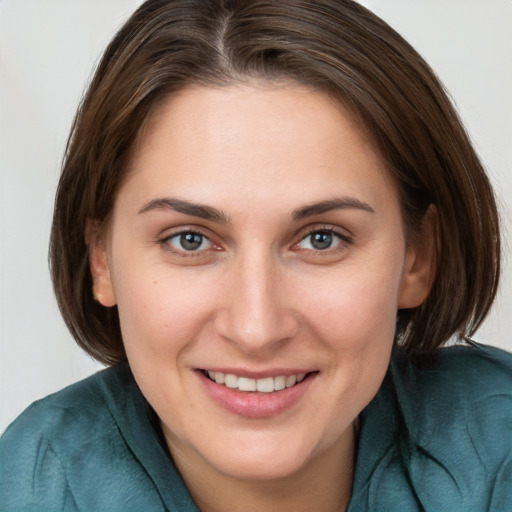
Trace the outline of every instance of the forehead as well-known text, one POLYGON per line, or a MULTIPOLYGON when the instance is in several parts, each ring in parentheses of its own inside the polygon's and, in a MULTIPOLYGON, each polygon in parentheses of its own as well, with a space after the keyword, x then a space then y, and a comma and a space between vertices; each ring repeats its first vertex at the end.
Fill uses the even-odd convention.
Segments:
POLYGON ((235 197, 248 208, 253 200, 271 198, 284 202, 305 203, 327 198, 335 188, 337 195, 362 195, 368 200, 384 191, 395 200, 395 188, 382 160, 350 111, 327 95, 296 84, 239 84, 216 88, 194 86, 186 88, 162 102, 149 119, 133 153, 128 183, 135 180, 139 194, 171 193, 176 196, 193 194, 195 200, 207 203, 230 196, 233 203, 235 197))
POLYGON ((274 140, 276 145, 297 142, 300 137, 302 142, 309 141, 312 145, 321 138, 328 144, 334 139, 351 138, 354 145, 371 146, 370 139, 349 109, 328 94, 294 82, 282 82, 259 80, 254 80, 249 83, 235 83, 226 86, 212 87, 192 85, 178 91, 165 99, 153 110, 139 138, 135 157, 140 157, 146 143, 153 141, 160 136, 181 135, 183 139, 192 136, 196 139, 202 135, 210 139, 214 133, 218 142, 223 136, 226 142, 245 143, 249 137, 249 141, 254 147, 259 142, 267 142, 266 147, 270 149, 269 142, 273 135, 278 135, 274 140))

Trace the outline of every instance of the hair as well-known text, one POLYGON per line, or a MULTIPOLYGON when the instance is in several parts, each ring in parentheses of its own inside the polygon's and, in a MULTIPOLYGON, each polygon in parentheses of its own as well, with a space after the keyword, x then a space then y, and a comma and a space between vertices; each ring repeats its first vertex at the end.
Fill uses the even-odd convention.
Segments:
POLYGON ((68 142, 56 198, 50 245, 50 265, 55 292, 64 320, 80 347, 102 363, 112 366, 126 359, 116 307, 106 308, 94 301, 85 231, 88 221, 107 222, 120 186, 128 170, 131 151, 145 123, 157 107, 172 94, 190 84, 220 86, 253 80, 289 80, 328 94, 351 111, 371 138, 397 185, 406 233, 418 233, 429 204, 437 210, 436 272, 428 299, 418 308, 398 311, 395 343, 411 353, 429 353, 456 334, 461 338, 471 335, 485 318, 496 295, 500 269, 500 240, 498 214, 492 189, 481 163, 444 88, 423 58, 392 28, 364 7, 350 0, 150 0, 141 5, 119 31, 106 50, 75 117, 68 142))

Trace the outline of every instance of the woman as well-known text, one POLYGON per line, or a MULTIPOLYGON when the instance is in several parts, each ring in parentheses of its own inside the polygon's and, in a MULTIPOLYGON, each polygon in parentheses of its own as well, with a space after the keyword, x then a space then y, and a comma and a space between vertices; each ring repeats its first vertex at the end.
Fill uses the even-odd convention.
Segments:
POLYGON ((80 347, 111 368, 32 405, 6 432, 1 443, 1 510, 507 510, 511 504, 512 361, 508 354, 467 340, 484 319, 495 297, 499 275, 499 228, 494 198, 487 177, 448 99, 428 66, 396 32, 358 4, 347 1, 149 1, 142 5, 109 45, 76 117, 57 194, 51 240, 51 272, 61 311, 80 347), (456 347, 439 349, 453 334, 467 342, 456 347))

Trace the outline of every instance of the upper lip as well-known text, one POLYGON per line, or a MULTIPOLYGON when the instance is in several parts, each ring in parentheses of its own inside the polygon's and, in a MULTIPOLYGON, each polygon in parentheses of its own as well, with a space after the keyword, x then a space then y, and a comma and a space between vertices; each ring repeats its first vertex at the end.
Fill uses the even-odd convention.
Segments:
POLYGON ((298 375, 311 373, 316 370, 297 368, 289 369, 283 368, 276 368, 265 370, 256 371, 247 369, 218 367, 204 367, 200 369, 207 372, 209 371, 218 372, 225 374, 231 374, 239 377, 243 377, 255 379, 260 379, 272 377, 298 375))

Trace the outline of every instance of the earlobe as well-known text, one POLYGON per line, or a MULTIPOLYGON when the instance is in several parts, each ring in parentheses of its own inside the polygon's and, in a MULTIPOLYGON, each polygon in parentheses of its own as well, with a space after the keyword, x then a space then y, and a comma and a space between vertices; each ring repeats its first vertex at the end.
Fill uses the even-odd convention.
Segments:
POLYGON ((86 231, 86 241, 89 251, 89 262, 93 285, 92 293, 95 300, 106 307, 113 307, 117 302, 111 276, 110 268, 107 253, 107 247, 105 239, 105 235, 100 228, 98 223, 92 220, 88 220, 86 231))
POLYGON ((429 294, 434 280, 436 267, 437 241, 437 225, 438 221, 437 210, 434 205, 431 204, 424 216, 420 232, 414 235, 413 239, 409 243, 406 254, 404 269, 398 300, 398 309, 408 309, 418 307, 425 301, 429 294))

